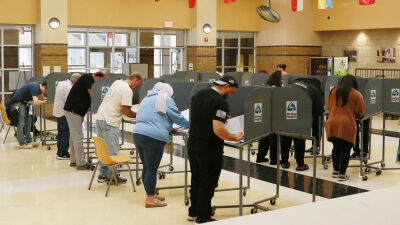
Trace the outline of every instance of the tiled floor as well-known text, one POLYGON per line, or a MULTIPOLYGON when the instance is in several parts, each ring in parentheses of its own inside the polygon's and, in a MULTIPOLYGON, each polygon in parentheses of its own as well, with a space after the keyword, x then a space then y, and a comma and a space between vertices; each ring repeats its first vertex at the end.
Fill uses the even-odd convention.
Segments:
MULTIPOLYGON (((16 148, 17 144, 12 131, 6 144, 0 146, 0 224, 42 224, 94 224, 98 225, 105 224, 194 224, 186 220, 187 208, 184 204, 183 189, 161 190, 160 194, 165 196, 169 205, 165 208, 151 209, 144 208, 145 193, 142 185, 137 186, 137 193, 133 192, 130 183, 112 187, 108 198, 104 197, 106 185, 95 182, 91 191, 86 190, 92 171, 78 171, 69 167, 69 161, 59 161, 55 159, 55 146, 49 151, 43 146, 37 149, 29 150, 21 150, 16 148)), ((392 186, 400 185, 400 171, 385 171, 379 176, 370 173, 368 181, 362 181, 358 174, 359 168, 349 168, 351 179, 341 184, 331 177, 331 165, 327 170, 323 169, 319 158, 316 173, 320 183, 318 188, 322 191, 316 201, 320 201, 349 194, 349 190, 374 190, 392 186)), ((310 187, 310 177, 313 171, 298 172, 294 170, 295 160, 291 158, 292 167, 282 172, 281 177, 283 186, 280 187, 280 196, 275 206, 266 205, 273 209, 278 209, 311 202, 310 187)), ((271 177, 275 170, 273 165, 251 163, 251 188, 244 199, 245 203, 250 203, 274 195, 276 187, 271 177)), ((226 158, 219 185, 220 188, 229 187, 235 187, 238 183, 238 177, 236 173, 238 159, 238 151, 227 147, 225 151, 226 158)), ((396 166, 395 155, 398 145, 398 138, 386 137, 386 153, 386 167, 396 166)), ((238 200, 238 191, 216 193, 213 201, 215 205, 236 204, 238 200)), ((169 174, 165 179, 157 181, 159 186, 179 185, 183 184, 183 174, 169 174)), ((372 135, 372 160, 378 160, 381 154, 382 136, 372 135)), ((216 219, 223 219, 238 216, 238 209, 218 209, 216 213, 216 219)), ((175 170, 183 169, 184 162, 182 158, 174 155, 174 164, 175 170)), ((390 130, 399 131, 398 121, 388 121, 387 126, 390 130)), ((378 116, 373 122, 373 128, 379 128, 381 122, 378 116)), ((169 161, 169 155, 165 154, 163 160, 163 165, 169 161)), ((330 143, 326 141, 326 147, 328 154, 331 148, 330 143)), ((245 208, 244 214, 250 214, 250 208, 245 208)), ((306 162, 311 165, 313 160, 307 158, 306 162)), ((251 156, 251 161, 255 162, 255 156, 251 156)), ((128 150, 121 153, 128 155, 128 150)), ((246 150, 243 156, 248 156, 246 150)), ((123 173, 124 178, 129 176, 123 173)), ((2 131, 1 141, 4 135, 2 131)), ((176 139, 178 143, 183 141, 176 139)), ((55 125, 50 123, 50 127, 55 125)))

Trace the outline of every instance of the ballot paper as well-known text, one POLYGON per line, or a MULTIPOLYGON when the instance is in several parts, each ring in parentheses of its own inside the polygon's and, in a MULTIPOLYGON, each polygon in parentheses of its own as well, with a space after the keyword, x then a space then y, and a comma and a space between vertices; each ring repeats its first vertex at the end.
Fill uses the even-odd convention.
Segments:
MULTIPOLYGON (((183 111, 181 113, 188 121, 189 119, 189 109, 187 109, 183 111)), ((181 128, 181 126, 176 124, 173 124, 173 128, 177 128, 175 129, 181 128)))

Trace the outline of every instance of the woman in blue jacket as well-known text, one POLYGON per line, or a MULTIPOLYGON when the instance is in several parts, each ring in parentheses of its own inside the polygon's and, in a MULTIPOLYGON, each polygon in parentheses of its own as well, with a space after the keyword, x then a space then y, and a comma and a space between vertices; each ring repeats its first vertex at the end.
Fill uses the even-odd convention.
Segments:
POLYGON ((142 101, 136 117, 136 124, 133 133, 133 139, 143 165, 142 178, 147 196, 146 200, 145 207, 149 208, 154 207, 162 207, 167 205, 164 197, 158 196, 156 194, 156 186, 157 172, 161 159, 162 159, 164 147, 171 137, 173 122, 183 127, 188 128, 189 126, 189 121, 184 118, 181 114, 172 98, 173 94, 173 88, 168 84, 159 82, 154 85, 153 89, 149 91, 147 95, 142 101))

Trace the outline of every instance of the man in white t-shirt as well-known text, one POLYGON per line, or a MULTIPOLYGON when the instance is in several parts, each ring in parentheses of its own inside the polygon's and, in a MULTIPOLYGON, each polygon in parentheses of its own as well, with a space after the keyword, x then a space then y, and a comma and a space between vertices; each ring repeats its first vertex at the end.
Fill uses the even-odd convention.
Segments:
POLYGON ((68 151, 69 147, 69 140, 70 136, 68 124, 65 116, 64 109, 65 102, 72 87, 75 82, 80 78, 81 74, 79 73, 75 73, 67 80, 59 82, 56 86, 54 102, 53 109, 53 114, 57 119, 57 129, 58 133, 57 138, 57 159, 64 160, 70 159, 70 155, 68 151))
MULTIPOLYGON (((97 136, 104 139, 107 145, 110 155, 118 155, 119 151, 119 138, 120 132, 119 128, 122 120, 123 115, 132 118, 136 118, 136 113, 131 110, 133 95, 132 90, 138 88, 143 82, 142 76, 138 73, 133 73, 125 80, 118 80, 113 83, 103 100, 98 110, 96 124, 97 132, 97 136)), ((102 183, 110 180, 111 171, 109 171, 107 166, 99 163, 100 169, 99 168, 100 173, 98 177, 98 182, 102 183)), ((126 183, 126 179, 118 176, 117 179, 119 183, 126 183)))

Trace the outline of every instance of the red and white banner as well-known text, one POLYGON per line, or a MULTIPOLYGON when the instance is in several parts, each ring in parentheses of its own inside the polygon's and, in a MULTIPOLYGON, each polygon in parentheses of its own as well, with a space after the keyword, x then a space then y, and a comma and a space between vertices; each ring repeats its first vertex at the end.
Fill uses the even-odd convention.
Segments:
POLYGON ((225 0, 225 3, 232 3, 236 1, 237 0, 225 0))
POLYGON ((370 5, 375 3, 375 0, 359 0, 359 5, 370 5))
POLYGON ((292 11, 294 12, 298 12, 303 10, 303 0, 292 0, 292 11))

